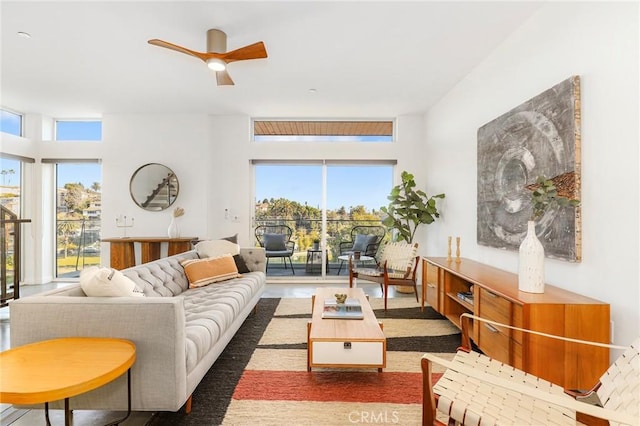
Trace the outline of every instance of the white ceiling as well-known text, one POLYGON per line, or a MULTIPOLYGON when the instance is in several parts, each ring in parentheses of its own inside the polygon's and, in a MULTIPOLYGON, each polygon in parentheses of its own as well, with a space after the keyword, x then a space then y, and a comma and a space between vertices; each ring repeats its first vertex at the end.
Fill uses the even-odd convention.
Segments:
POLYGON ((173 113, 244 114, 263 117, 386 117, 424 112, 462 79, 510 34, 540 7, 541 2, 425 1, 399 2, 365 2, 303 1, 295 2, 147 1, 135 2, 55 1, 35 2, 2 0, 0 4, 2 33, 0 103, 3 107, 27 113, 38 113, 61 118, 77 118, 112 113, 173 113), (197 58, 147 44, 148 39, 157 38, 198 51, 206 51, 206 30, 216 28, 226 31, 228 51, 262 40, 266 43, 269 58, 233 63, 227 69, 237 85, 218 87, 212 72, 197 58), (30 33, 31 39, 17 37, 19 31, 30 33))

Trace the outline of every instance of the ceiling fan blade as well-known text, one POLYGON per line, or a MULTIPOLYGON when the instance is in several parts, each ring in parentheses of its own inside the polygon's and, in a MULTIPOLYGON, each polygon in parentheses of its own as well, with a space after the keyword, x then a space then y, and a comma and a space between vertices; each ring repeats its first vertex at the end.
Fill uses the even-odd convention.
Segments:
POLYGON ((228 63, 235 61, 255 59, 266 58, 267 56, 267 52, 265 46, 263 42, 258 42, 226 53, 221 55, 221 59, 228 63))
POLYGON ((234 85, 233 81, 226 70, 222 70, 224 71, 216 71, 216 75, 217 85, 234 85))
POLYGON ((207 59, 207 55, 204 53, 194 51, 181 46, 170 43, 162 40, 156 39, 152 39, 147 41, 149 42, 147 43, 157 46, 169 49, 183 53, 189 55, 196 57, 204 61, 207 59))

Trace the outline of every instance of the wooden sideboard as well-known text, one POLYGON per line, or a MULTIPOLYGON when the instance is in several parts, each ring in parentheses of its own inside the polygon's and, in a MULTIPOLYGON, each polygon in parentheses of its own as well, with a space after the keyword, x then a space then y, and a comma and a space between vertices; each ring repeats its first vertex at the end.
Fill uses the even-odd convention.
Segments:
MULTIPOLYGON (((516 327, 577 339, 606 343, 610 343, 610 308, 609 304, 546 284, 544 294, 535 294, 518 291, 518 275, 471 260, 462 258, 460 262, 435 257, 423 259, 422 271, 423 297, 429 305, 460 328, 460 314, 467 312, 479 317, 516 327), (457 293, 471 292, 473 296, 471 301, 462 300, 457 293)), ((489 356, 569 389, 586 389, 596 384, 599 378, 609 366, 609 349, 561 341, 475 321, 470 336, 480 350, 489 356)))
POLYGON ((145 263, 160 259, 161 255, 161 243, 168 243, 168 256, 170 256, 191 250, 193 241, 197 240, 197 237, 172 238, 164 237, 122 237, 120 238, 105 238, 100 241, 110 243, 110 266, 115 269, 119 270, 135 266, 135 243, 139 243, 141 252, 141 263, 145 263))

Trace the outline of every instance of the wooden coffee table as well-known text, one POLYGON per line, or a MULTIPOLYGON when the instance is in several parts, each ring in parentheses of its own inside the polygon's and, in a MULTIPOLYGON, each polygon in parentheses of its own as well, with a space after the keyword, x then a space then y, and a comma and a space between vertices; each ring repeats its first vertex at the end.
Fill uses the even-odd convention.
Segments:
POLYGON ((386 366, 386 340, 382 328, 382 324, 376 318, 366 296, 361 288, 318 288, 312 300, 312 318, 307 327, 308 340, 307 345, 308 350, 307 367, 309 372, 314 367, 359 368, 377 368, 381 372, 386 366), (323 319, 322 315, 325 298, 334 298, 335 293, 345 293, 351 298, 357 298, 361 302, 364 319, 323 319))
POLYGON ((69 398, 92 390, 111 382, 127 371, 128 401, 128 409, 126 417, 108 424, 118 424, 130 416, 131 408, 131 385, 130 368, 134 364, 136 356, 135 345, 126 339, 75 337, 49 340, 23 345, 0 353, 0 402, 14 404, 35 404, 44 403, 46 424, 50 425, 48 410, 48 402, 64 399, 65 413, 65 425, 71 425, 69 398))

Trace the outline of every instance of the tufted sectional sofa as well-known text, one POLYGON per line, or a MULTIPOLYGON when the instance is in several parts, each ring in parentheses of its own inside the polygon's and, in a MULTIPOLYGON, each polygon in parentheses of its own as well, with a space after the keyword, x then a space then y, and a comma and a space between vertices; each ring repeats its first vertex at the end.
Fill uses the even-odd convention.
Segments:
MULTIPOLYGON (((137 358, 131 371, 132 383, 132 411, 177 411, 185 404, 186 412, 190 411, 191 394, 255 306, 264 291, 266 259, 263 248, 242 248, 240 254, 251 271, 238 278, 190 290, 180 260, 198 258, 195 250, 122 270, 125 275, 133 280, 146 297, 87 297, 78 284, 13 301, 10 305, 10 334, 12 347, 46 339, 74 336, 115 337, 129 339, 136 344, 137 358)), ((103 387, 71 399, 70 409, 81 409, 127 410, 126 374, 115 381, 103 387)))

